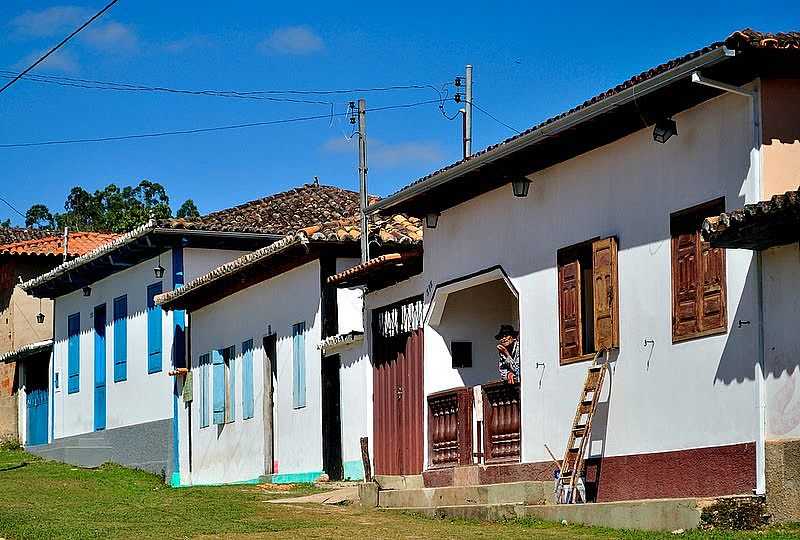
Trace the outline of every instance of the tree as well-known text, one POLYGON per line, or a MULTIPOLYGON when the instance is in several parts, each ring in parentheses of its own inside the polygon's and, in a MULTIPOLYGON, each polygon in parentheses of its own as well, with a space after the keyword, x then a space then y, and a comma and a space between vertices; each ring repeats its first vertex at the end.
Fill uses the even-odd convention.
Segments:
POLYGON ((55 221, 52 214, 44 204, 33 204, 28 210, 25 215, 25 226, 40 229, 53 229, 55 226, 55 221))
POLYGON ((5 219, 7 220, 0 221, 0 228, 9 228, 11 227, 11 223, 10 219, 5 219))
POLYGON ((199 218, 200 214, 193 200, 188 198, 181 206, 176 213, 176 217, 180 219, 192 219, 199 218))
POLYGON ((170 218, 172 214, 169 204, 169 198, 164 187, 160 184, 143 179, 136 187, 126 186, 122 188, 113 183, 100 190, 96 190, 93 194, 78 186, 72 188, 65 202, 65 212, 54 216, 58 229, 67 226, 74 230, 125 232, 143 224, 152 218, 157 219, 170 218))

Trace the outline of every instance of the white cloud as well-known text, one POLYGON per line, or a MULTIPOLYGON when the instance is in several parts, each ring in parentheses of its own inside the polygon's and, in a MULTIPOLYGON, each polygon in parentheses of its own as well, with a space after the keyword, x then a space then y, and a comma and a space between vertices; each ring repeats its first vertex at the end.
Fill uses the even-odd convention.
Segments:
POLYGON ((85 43, 96 49, 112 52, 129 52, 135 50, 138 46, 138 37, 130 26, 117 22, 113 21, 107 23, 98 25, 94 27, 88 27, 84 32, 82 39, 85 43))
POLYGON ((174 54, 179 54, 191 49, 206 48, 212 44, 212 40, 204 36, 189 36, 175 40, 164 42, 161 46, 164 51, 174 54))
POLYGON ((259 49, 265 53, 285 55, 306 55, 324 50, 324 43, 321 37, 317 34, 308 26, 290 26, 277 29, 259 44, 259 49))
MULTIPOLYGON (((74 54, 67 50, 60 50, 49 56, 43 63, 38 66, 36 71, 45 71, 58 72, 68 74, 77 74, 80 70, 80 65, 74 54)), ((33 52, 18 62, 15 67, 20 70, 28 67, 47 51, 42 50, 33 52)))
MULTIPOLYGON (((28 10, 10 21, 11 35, 21 39, 30 39, 64 37, 92 16, 93 12, 87 8, 71 5, 54 6, 37 11, 28 10)), ((139 40, 134 30, 128 25, 108 19, 107 15, 102 19, 96 21, 77 36, 77 40, 90 48, 106 52, 129 52, 135 50, 138 46, 139 40)))
POLYGON ((87 9, 77 6, 54 6, 38 11, 27 11, 11 20, 10 25, 15 35, 25 37, 49 37, 63 32, 69 28, 74 27, 90 15, 87 9))
MULTIPOLYGON (((369 164, 388 168, 392 168, 410 164, 427 164, 438 163, 444 159, 444 152, 438 143, 426 141, 410 141, 395 143, 386 143, 377 139, 369 139, 368 144, 368 160, 369 164)), ((357 144, 355 138, 348 140, 343 137, 331 138, 322 145, 324 151, 332 153, 351 153, 355 155, 357 144)))

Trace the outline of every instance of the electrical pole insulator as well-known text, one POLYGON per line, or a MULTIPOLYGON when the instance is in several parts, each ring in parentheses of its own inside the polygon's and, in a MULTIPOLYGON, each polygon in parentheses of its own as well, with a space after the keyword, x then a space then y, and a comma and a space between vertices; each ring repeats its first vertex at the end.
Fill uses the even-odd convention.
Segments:
POLYGON ((461 79, 460 77, 456 77, 454 83, 456 87, 460 87, 461 85, 461 79))
POLYGON ((456 93, 454 96, 454 100, 456 103, 460 103, 461 101, 461 95, 460 93, 456 93))

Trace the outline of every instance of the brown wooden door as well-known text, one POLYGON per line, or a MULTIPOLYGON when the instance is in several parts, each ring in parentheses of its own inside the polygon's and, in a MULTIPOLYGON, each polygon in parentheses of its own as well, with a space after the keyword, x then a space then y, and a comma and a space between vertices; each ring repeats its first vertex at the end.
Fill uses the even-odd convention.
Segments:
POLYGON ((373 379, 374 436, 375 473, 385 475, 403 475, 420 474, 423 469, 424 422, 423 417, 423 329, 418 329, 389 338, 380 337, 375 340, 373 379))

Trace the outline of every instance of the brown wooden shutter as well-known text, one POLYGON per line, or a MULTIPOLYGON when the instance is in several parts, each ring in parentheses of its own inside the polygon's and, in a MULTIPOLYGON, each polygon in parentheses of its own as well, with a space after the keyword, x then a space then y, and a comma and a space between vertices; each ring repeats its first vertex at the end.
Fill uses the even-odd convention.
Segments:
POLYGON ((705 332, 727 327, 726 307, 725 250, 720 248, 712 248, 709 243, 701 240, 698 232, 698 240, 700 241, 701 263, 700 269, 702 277, 702 286, 699 292, 700 311, 699 332, 705 332))
POLYGON ((559 266, 559 308, 560 330, 560 359, 568 359, 583 355, 582 342, 581 305, 581 277, 580 264, 578 260, 574 260, 559 266))
POLYGON ((673 339, 680 339, 696 334, 699 330, 699 316, 698 295, 699 287, 697 254, 699 237, 697 231, 690 231, 677 234, 672 237, 672 265, 673 319, 673 339))
POLYGON ((592 242, 592 260, 594 323, 594 338, 596 350, 615 348, 619 346, 618 280, 617 259, 617 246, 616 239, 612 237, 592 242))

